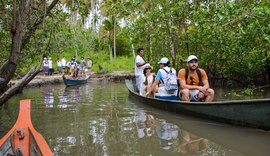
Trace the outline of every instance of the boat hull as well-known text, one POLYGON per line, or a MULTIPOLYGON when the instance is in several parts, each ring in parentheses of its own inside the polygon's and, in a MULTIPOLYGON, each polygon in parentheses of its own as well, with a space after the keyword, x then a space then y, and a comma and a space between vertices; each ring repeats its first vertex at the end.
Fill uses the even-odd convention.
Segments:
POLYGON ((3 138, 1 138, 0 143, 0 155, 21 155, 25 156, 36 155, 52 156, 53 154, 50 148, 45 140, 42 135, 35 130, 32 124, 31 119, 30 112, 31 104, 31 100, 21 100, 20 103, 20 109, 18 118, 15 124, 3 138))
POLYGON ((130 96, 138 101, 156 108, 177 113, 190 115, 204 118, 226 123, 243 126, 257 128, 266 130, 270 130, 270 98, 265 99, 243 100, 220 101, 210 102, 189 102, 173 100, 161 100, 142 96, 138 94, 134 91, 134 87, 132 81, 126 79, 125 83, 130 92, 130 96))
POLYGON ((64 75, 62 76, 64 84, 67 86, 72 86, 79 85, 87 83, 88 80, 90 76, 88 75, 80 79, 70 79, 66 78, 64 75))

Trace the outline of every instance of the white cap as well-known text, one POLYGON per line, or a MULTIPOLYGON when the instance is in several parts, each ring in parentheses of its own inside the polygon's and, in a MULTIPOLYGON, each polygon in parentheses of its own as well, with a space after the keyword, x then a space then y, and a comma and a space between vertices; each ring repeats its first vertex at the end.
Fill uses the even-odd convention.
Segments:
POLYGON ((146 64, 144 67, 144 69, 149 68, 153 69, 152 65, 151 67, 150 64, 146 64))
POLYGON ((169 59, 165 57, 161 58, 161 60, 157 63, 160 64, 164 64, 168 63, 169 59))
POLYGON ((187 62, 189 62, 193 60, 199 61, 198 60, 198 58, 194 55, 190 55, 187 60, 187 62))
POLYGON ((50 60, 53 58, 49 57, 49 61, 50 60))

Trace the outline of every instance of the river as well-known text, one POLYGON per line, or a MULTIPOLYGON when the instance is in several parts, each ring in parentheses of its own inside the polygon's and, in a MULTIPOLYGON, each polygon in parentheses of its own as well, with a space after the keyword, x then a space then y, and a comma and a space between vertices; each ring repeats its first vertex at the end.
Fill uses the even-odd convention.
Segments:
POLYGON ((42 134, 51 148, 55 156, 86 156, 99 155, 108 156, 131 155, 161 156, 168 155, 205 155, 217 156, 221 155, 232 156, 270 156, 270 132, 254 129, 239 127, 171 113, 152 108, 129 98, 129 93, 123 82, 116 83, 100 82, 92 81, 84 85, 77 87, 72 87, 66 88, 63 84, 42 86, 38 88, 27 88, 20 94, 9 100, 5 105, 0 108, 0 138, 12 127, 16 120, 18 113, 18 105, 20 99, 31 99, 32 103, 31 115, 33 124, 36 130, 42 134))

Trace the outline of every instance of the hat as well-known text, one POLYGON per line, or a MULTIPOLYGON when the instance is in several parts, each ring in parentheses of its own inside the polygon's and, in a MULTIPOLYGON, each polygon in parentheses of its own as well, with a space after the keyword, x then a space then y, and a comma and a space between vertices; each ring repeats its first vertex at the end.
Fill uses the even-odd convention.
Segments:
POLYGON ((45 58, 44 56, 44 60, 47 60, 46 56, 45 58))
POLYGON ((144 69, 150 69, 148 68, 153 69, 152 65, 151 67, 150 64, 146 64, 144 67, 144 69))
POLYGON ((190 55, 187 60, 187 62, 189 62, 193 60, 199 61, 198 60, 198 58, 194 55, 190 55))
POLYGON ((53 58, 49 57, 49 61, 50 60, 53 58))
POLYGON ((159 64, 167 64, 169 60, 168 58, 164 57, 162 58, 161 59, 158 63, 159 64))

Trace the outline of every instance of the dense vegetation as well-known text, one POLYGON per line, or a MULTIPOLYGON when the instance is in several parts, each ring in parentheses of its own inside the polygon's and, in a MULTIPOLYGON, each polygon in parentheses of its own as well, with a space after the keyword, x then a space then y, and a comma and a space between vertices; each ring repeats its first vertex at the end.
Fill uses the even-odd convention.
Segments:
MULTIPOLYGON (((71 0, 67 1, 61 0, 54 8, 39 27, 26 46, 22 48, 16 72, 15 74, 26 73, 32 65, 40 65, 43 56, 48 55, 54 58, 65 56, 69 59, 77 53, 79 57, 92 58, 94 63, 94 70, 98 70, 97 65, 100 64, 104 66, 106 70, 133 70, 133 58, 138 47, 145 47, 145 59, 150 61, 153 66, 157 68, 156 63, 161 57, 165 56, 169 58, 176 69, 179 69, 185 66, 185 61, 188 55, 193 54, 197 55, 200 60, 200 66, 206 69, 213 83, 225 85, 236 84, 244 86, 255 85, 265 85, 270 83, 270 6, 268 0, 223 1, 195 0, 120 0, 108 0, 104 1, 92 0, 71 0)), ((14 6, 11 0, 0 0, 0 47, 1 51, 0 56, 0 63, 3 64, 9 57, 11 49, 12 35, 10 32, 12 28, 12 11, 14 6)), ((32 20, 26 22, 33 23, 36 17, 42 15, 42 11, 49 4, 36 0, 28 0, 34 9, 30 11, 32 20)), ((21 3, 18 0, 17 7, 21 3)))

